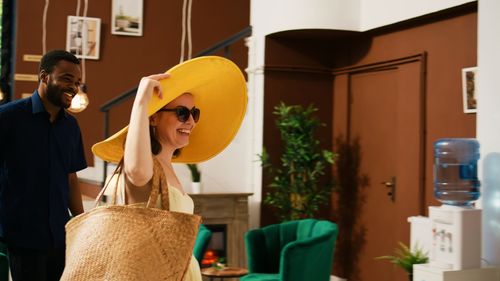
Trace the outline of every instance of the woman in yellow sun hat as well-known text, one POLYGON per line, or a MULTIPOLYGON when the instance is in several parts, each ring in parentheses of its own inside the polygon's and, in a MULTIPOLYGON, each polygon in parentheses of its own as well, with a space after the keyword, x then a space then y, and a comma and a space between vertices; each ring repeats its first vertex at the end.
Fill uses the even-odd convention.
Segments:
MULTIPOLYGON (((125 196, 127 204, 146 202, 151 191, 151 180, 158 169, 165 174, 168 185, 170 211, 193 213, 193 201, 185 192, 172 167, 172 162, 185 163, 195 163, 208 160, 218 154, 232 141, 240 126, 246 111, 247 99, 245 80, 239 68, 229 60, 219 57, 211 56, 193 59, 176 66, 163 74, 150 75, 141 79, 131 113, 129 126, 107 139, 92 146, 92 152, 105 161, 117 163, 123 158, 123 169, 125 177, 125 196)), ((201 280, 200 268, 193 256, 183 280, 201 280)))

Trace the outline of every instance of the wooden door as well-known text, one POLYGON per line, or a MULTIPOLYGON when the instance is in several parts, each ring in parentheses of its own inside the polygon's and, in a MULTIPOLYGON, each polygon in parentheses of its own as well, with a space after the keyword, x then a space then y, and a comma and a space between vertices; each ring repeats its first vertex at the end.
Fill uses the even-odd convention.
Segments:
POLYGON ((402 270, 385 261, 374 260, 378 256, 391 254, 399 241, 409 244, 410 227, 406 217, 418 215, 422 212, 423 156, 423 135, 420 61, 416 61, 388 67, 350 74, 349 85, 348 135, 350 141, 359 140, 360 152, 360 175, 366 179, 366 185, 362 190, 363 201, 359 224, 365 231, 364 243, 360 250, 359 261, 356 267, 360 281, 402 281, 408 278, 402 270))

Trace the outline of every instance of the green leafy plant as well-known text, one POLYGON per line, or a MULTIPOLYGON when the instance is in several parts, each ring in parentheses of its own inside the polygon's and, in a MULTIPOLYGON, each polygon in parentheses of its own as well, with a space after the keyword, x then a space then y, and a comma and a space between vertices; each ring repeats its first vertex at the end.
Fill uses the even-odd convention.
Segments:
POLYGON ((128 20, 129 18, 128 16, 124 15, 116 15, 115 18, 117 20, 128 20))
POLYGON ((119 11, 119 12, 115 17, 116 20, 128 20, 129 18, 129 16, 125 15, 123 9, 123 8, 120 4, 119 11))
POLYGON ((197 164, 187 164, 188 167, 191 173, 192 182, 200 182, 201 180, 201 172, 198 167, 197 164))
POLYGON ((224 269, 227 265, 226 258, 224 257, 219 257, 212 265, 212 267, 216 268, 218 270, 224 269))
POLYGON ((332 188, 332 184, 317 185, 327 166, 333 165, 336 154, 331 151, 321 149, 319 140, 315 138, 314 134, 317 128, 325 125, 312 115, 318 110, 312 104, 305 108, 300 105, 287 105, 282 102, 276 107, 273 114, 277 116, 276 125, 280 132, 283 145, 283 150, 280 158, 281 164, 275 168, 272 164, 268 154, 264 147, 263 153, 259 155, 263 168, 267 170, 273 179, 269 187, 270 189, 263 202, 276 208, 278 218, 285 221, 313 217, 320 207, 328 201, 332 188))
POLYGON ((408 246, 401 242, 398 242, 399 247, 394 250, 394 255, 376 257, 375 259, 382 260, 388 260, 392 263, 402 268, 411 275, 413 272, 413 265, 416 264, 428 263, 428 258, 427 253, 424 253, 422 249, 420 249, 417 244, 412 252, 408 246))

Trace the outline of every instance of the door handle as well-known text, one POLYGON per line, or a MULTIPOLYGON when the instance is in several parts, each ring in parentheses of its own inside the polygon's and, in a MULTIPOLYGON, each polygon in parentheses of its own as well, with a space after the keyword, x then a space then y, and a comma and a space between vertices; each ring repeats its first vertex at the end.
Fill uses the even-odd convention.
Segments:
POLYGON ((394 177, 392 177, 390 181, 381 182, 381 184, 385 185, 385 187, 389 189, 389 190, 387 194, 391 199, 392 202, 395 202, 396 184, 396 178, 394 177))

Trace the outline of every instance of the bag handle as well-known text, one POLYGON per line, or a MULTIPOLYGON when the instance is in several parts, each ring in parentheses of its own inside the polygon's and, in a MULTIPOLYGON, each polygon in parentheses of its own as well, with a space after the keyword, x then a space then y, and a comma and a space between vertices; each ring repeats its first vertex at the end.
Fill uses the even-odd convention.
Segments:
MULTIPOLYGON (((151 192, 147 202, 146 207, 151 208, 155 208, 159 195, 161 200, 162 209, 169 210, 169 199, 168 186, 163 168, 161 164, 157 159, 153 157, 153 176, 151 184, 151 192)), ((101 190, 95 200, 95 207, 97 207, 111 181, 114 176, 117 176, 117 178, 114 191, 113 191, 111 199, 111 204, 116 206, 116 201, 121 175, 123 171, 123 157, 115 169, 110 179, 101 190)), ((126 192, 124 192, 124 203, 126 203, 126 192)))
MULTIPOLYGON (((117 166, 114 171, 112 175, 108 181, 105 185, 101 190, 95 200, 94 208, 95 207, 97 207, 111 181, 111 180, 116 174, 117 178, 117 179, 114 192, 113 191, 111 200, 113 205, 117 204, 116 203, 116 194, 119 186, 120 176, 122 172, 123 168, 123 158, 122 158, 117 166)), ((124 197, 124 202, 126 202, 125 198, 124 197)))
POLYGON ((155 208, 159 195, 161 200, 162 209, 169 210, 169 200, 168 185, 163 167, 159 161, 155 158, 153 158, 153 177, 151 185, 151 192, 146 206, 149 208, 155 208))

